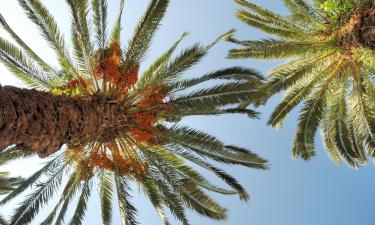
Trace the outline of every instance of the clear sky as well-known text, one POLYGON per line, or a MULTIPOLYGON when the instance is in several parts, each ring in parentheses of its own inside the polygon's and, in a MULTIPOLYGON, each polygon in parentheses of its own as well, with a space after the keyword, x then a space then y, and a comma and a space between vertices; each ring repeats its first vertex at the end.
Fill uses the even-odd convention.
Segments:
MULTIPOLYGON (((269 160, 271 169, 267 171, 259 171, 237 167, 224 167, 241 181, 253 197, 249 203, 243 203, 237 198, 214 195, 216 199, 230 209, 229 218, 225 223, 208 220, 193 213, 189 213, 191 224, 217 225, 221 224, 238 225, 375 225, 375 169, 372 163, 358 170, 349 169, 344 165, 335 166, 325 154, 318 135, 317 142, 317 156, 308 162, 290 159, 290 150, 298 112, 293 112, 282 129, 278 131, 267 126, 265 122, 281 96, 276 96, 269 101, 267 105, 259 109, 262 113, 261 120, 251 120, 243 116, 197 117, 185 119, 183 122, 193 127, 204 130, 219 137, 227 143, 247 147, 269 160)), ((234 12, 238 8, 232 0, 171 0, 170 7, 144 64, 148 64, 167 48, 185 31, 192 33, 181 46, 186 47, 198 41, 207 44, 220 34, 232 28, 238 29, 237 38, 242 39, 254 39, 265 37, 262 33, 243 24, 234 17, 234 12)), ((10 24, 20 35, 27 42, 48 61, 56 63, 53 54, 42 40, 32 23, 28 21, 15 0, 0 0, 0 11, 10 24)), ((212 49, 207 57, 197 66, 186 74, 194 76, 225 67, 239 65, 255 68, 264 73, 279 62, 244 60, 230 60, 225 58, 228 50, 236 46, 223 42, 212 49)), ((145 10, 148 0, 127 0, 123 22, 124 28, 123 34, 126 39, 131 35, 135 24, 145 10)), ((70 23, 69 11, 64 0, 42 0, 56 17, 60 27, 69 39, 70 23)), ((139 209, 139 222, 145 225, 155 225, 162 224, 148 202, 134 188, 133 199, 139 209)), ((30 160, 5 167, 25 176, 39 165, 39 160, 30 160)), ((97 200, 91 200, 85 223, 87 225, 101 225, 97 200)), ((286 12, 281 0, 252 0, 256 3, 284 14, 286 12)), ((23 85, 7 72, 3 65, 0 65, 0 84, 23 85)), ((113 21, 118 11, 119 0, 109 0, 109 9, 110 21, 113 21)), ((1 213, 8 214, 11 207, 0 208, 1 213)), ((117 216, 113 224, 120 224, 117 216)), ((4 31, 0 30, 0 36, 5 37, 4 31)), ((172 225, 178 223, 172 220, 172 225)), ((38 224, 36 219, 33 224, 38 224)))

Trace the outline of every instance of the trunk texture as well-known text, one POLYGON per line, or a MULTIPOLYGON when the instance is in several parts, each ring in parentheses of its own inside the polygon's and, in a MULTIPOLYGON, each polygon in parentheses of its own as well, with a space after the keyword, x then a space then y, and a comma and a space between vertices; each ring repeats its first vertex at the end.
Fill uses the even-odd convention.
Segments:
POLYGON ((95 141, 104 143, 109 141, 116 137, 123 130, 127 120, 126 114, 122 106, 102 95, 95 95, 83 97, 56 96, 52 94, 31 89, 22 89, 10 86, 0 87, 0 150, 12 145, 16 145, 23 150, 37 152, 40 157, 45 157, 59 150, 63 144, 74 146, 80 145, 95 141))
POLYGON ((342 28, 344 28, 339 35, 338 42, 338 46, 345 50, 350 50, 354 47, 358 47, 360 46, 368 48, 375 50, 375 0, 371 6, 367 5, 359 7, 350 17, 349 22, 342 28))
POLYGON ((360 29, 359 38, 360 36, 360 41, 363 46, 371 48, 373 50, 375 50, 375 7, 374 2, 372 7, 367 9, 362 16, 362 21, 360 29))

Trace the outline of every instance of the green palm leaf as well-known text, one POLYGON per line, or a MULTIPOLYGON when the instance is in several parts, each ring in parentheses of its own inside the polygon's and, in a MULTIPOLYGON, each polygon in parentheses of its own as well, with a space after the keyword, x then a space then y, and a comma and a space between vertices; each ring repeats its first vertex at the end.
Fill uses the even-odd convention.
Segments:
POLYGON ((4 39, 0 38, 0 59, 8 68, 11 71, 20 79, 30 86, 36 88, 43 90, 47 90, 51 88, 47 79, 46 75, 29 60, 25 56, 25 55, 22 51, 12 44, 4 39))
POLYGON ((21 203, 20 207, 15 210, 15 212, 11 218, 11 224, 20 225, 24 224, 28 224, 37 214, 41 207, 49 201, 52 197, 57 188, 60 184, 62 180, 63 175, 65 168, 65 164, 56 169, 56 173, 50 176, 47 181, 39 183, 33 193, 27 196, 27 198, 21 203))
POLYGON ((112 31, 111 36, 111 42, 114 43, 116 42, 119 43, 121 42, 121 32, 122 28, 121 23, 123 11, 125 4, 125 0, 121 0, 120 5, 120 11, 115 25, 112 31))
POLYGON ((150 4, 149 4, 148 8, 140 21, 135 30, 134 35, 129 44, 128 50, 126 55, 127 61, 134 62, 141 62, 143 58, 151 43, 153 37, 166 11, 169 1, 167 0, 151 0, 150 4))
POLYGON ((56 53, 60 63, 63 67, 65 69, 75 76, 79 76, 71 60, 65 45, 63 37, 58 29, 57 24, 52 15, 48 11, 40 2, 39 0, 18 0, 19 4, 23 7, 29 18, 37 25, 40 30, 42 35, 53 49, 54 49, 56 53))
POLYGON ((75 58, 79 63, 81 68, 89 69, 87 68, 90 64, 90 57, 92 53, 92 47, 90 35, 90 28, 88 24, 87 17, 89 12, 88 7, 88 0, 67 0, 68 5, 69 4, 73 18, 72 25, 72 40, 74 47, 75 58))
POLYGON ((72 218, 68 224, 71 225, 81 225, 83 221, 85 213, 87 209, 88 200, 90 196, 91 192, 91 188, 92 184, 91 181, 85 181, 83 185, 83 186, 80 197, 79 198, 76 209, 75 208, 74 214, 72 218))
POLYGON ((42 59, 41 60, 40 56, 31 49, 15 32, 9 25, 0 13, 0 24, 4 30, 8 32, 13 39, 15 40, 18 45, 22 47, 22 48, 27 54, 30 58, 36 62, 47 72, 51 72, 56 73, 55 70, 42 59))
POLYGON ((103 224, 107 225, 111 224, 112 216, 112 204, 113 184, 113 175, 105 171, 101 171, 99 175, 100 184, 99 187, 99 192, 101 204, 101 209, 103 224))
POLYGON ((99 48, 104 48, 107 42, 106 29, 107 31, 107 1, 105 0, 93 0, 92 3, 92 7, 94 14, 93 21, 95 29, 96 37, 97 42, 99 46, 99 48))

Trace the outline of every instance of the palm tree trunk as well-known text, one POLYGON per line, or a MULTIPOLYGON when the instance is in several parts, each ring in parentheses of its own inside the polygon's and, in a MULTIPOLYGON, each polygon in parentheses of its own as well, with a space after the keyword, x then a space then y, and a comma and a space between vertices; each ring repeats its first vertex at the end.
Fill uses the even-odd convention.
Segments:
POLYGON ((363 46, 364 46, 368 47, 375 51, 375 1, 374 1, 371 8, 368 8, 363 12, 362 17, 363 19, 361 24, 360 33, 360 38, 363 46))
POLYGON ((100 94, 83 97, 57 96, 48 93, 30 89, 22 89, 11 86, 0 87, 0 150, 12 145, 16 145, 23 150, 37 152, 40 157, 45 157, 59 150, 64 143, 70 146, 75 146, 84 144, 88 142, 96 141, 104 143, 116 137, 128 120, 121 105, 100 94))

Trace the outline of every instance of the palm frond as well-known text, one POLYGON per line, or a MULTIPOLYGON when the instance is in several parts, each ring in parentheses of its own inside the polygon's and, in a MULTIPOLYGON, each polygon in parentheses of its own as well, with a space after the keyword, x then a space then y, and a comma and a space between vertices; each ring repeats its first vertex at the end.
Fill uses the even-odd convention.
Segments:
POLYGON ((324 81, 320 83, 315 92, 311 93, 309 97, 306 100, 298 120, 298 123, 292 149, 292 154, 294 158, 301 157, 304 159, 308 159, 315 155, 314 144, 315 134, 319 126, 319 124, 322 119, 326 109, 327 91, 329 89, 330 81, 332 81, 336 75, 337 70, 339 69, 342 62, 338 62, 338 65, 333 65, 329 71, 328 76, 324 81))
POLYGON ((91 194, 92 181, 90 180, 84 182, 80 197, 79 198, 74 214, 72 218, 69 222, 68 224, 71 225, 81 225, 83 222, 86 210, 87 210, 88 201, 91 194))
POLYGON ((77 182, 77 175, 75 172, 69 179, 60 197, 60 199, 53 209, 43 222, 42 221, 41 225, 51 225, 53 222, 60 206, 62 205, 60 212, 56 220, 55 224, 61 224, 61 222, 63 218, 67 208, 67 204, 69 204, 71 198, 73 197, 74 193, 78 187, 79 182, 77 182))
POLYGON ((130 189, 129 184, 125 181, 126 178, 115 175, 115 185, 117 190, 117 194, 119 203, 121 217, 122 221, 122 225, 134 225, 138 224, 136 220, 137 209, 136 211, 136 209, 130 201, 130 195, 129 193, 130 189))
POLYGON ((87 67, 90 67, 90 57, 92 53, 92 49, 93 47, 91 43, 90 36, 90 29, 87 18, 89 12, 88 5, 89 5, 88 0, 66 0, 70 8, 73 19, 72 20, 72 40, 75 56, 76 61, 79 62, 81 68, 85 68, 87 71, 87 67))
POLYGON ((104 225, 110 225, 112 221, 112 204, 113 184, 113 176, 114 175, 109 172, 103 170, 99 172, 99 182, 100 180, 99 189, 99 193, 101 205, 101 209, 102 221, 104 225))
POLYGON ((235 81, 240 81, 259 84, 264 80, 263 76, 258 72, 250 68, 238 67, 231 67, 206 74, 197 78, 182 80, 176 81, 170 85, 174 92, 177 91, 183 90, 202 83, 208 81, 218 80, 235 81))
POLYGON ((15 189, 19 184, 23 182, 24 179, 20 177, 11 177, 7 176, 10 174, 7 172, 1 172, 0 170, 0 195, 4 195, 7 194, 15 189))
MULTIPOLYGON (((297 30, 302 28, 297 26, 293 23, 294 22, 288 20, 284 17, 274 12, 268 10, 264 8, 258 6, 252 3, 245 0, 235 0, 236 3, 243 6, 256 13, 256 15, 259 15, 261 19, 260 22, 264 22, 274 25, 272 26, 277 26, 280 28, 282 28, 290 30, 297 30)), ((237 15, 239 15, 243 14, 248 16, 255 15, 251 13, 244 10, 240 10, 237 15)), ((253 17, 253 19, 257 18, 259 20, 257 17, 253 17)))
POLYGON ((111 33, 111 43, 121 43, 121 36, 122 24, 121 26, 123 10, 125 5, 125 0, 121 0, 119 8, 120 10, 119 15, 118 15, 116 23, 111 33))
MULTIPOLYGON (((220 220, 225 220, 227 216, 226 214, 227 210, 214 201, 214 200, 207 195, 199 188, 188 180, 180 180, 180 182, 172 186, 175 190, 181 197, 187 206, 192 209, 203 215, 213 219, 220 220)), ((171 182, 171 180, 168 181, 171 182)))
POLYGON ((69 205, 76 193, 80 188, 81 187, 81 183, 77 174, 78 173, 73 173, 70 178, 61 196, 62 200, 63 198, 63 203, 61 206, 60 212, 59 213, 56 219, 55 224, 56 225, 60 225, 64 224, 64 219, 67 212, 68 208, 69 205))
MULTIPOLYGON (((297 56, 305 54, 319 53, 327 48, 325 43, 316 43, 288 41, 271 39, 265 39, 257 41, 247 41, 244 45, 245 48, 239 49, 230 50, 229 57, 234 59, 241 58, 246 58, 250 57, 253 58, 268 59, 272 59, 285 58, 293 56, 297 56)), ((235 39, 231 38, 229 41, 236 43, 241 43, 235 39)))
POLYGON ((152 176, 151 176, 153 180, 157 186, 163 198, 163 200, 168 207, 171 211, 172 214, 180 221, 185 225, 189 225, 189 223, 187 219, 185 210, 183 206, 183 204, 180 197, 173 191, 165 181, 161 180, 162 175, 161 175, 159 171, 150 169, 152 176))
POLYGON ((210 218, 218 220, 224 220, 226 217, 226 209, 222 207, 211 198, 204 193, 199 187, 189 180, 181 178, 170 169, 170 165, 164 163, 159 161, 160 162, 154 165, 158 168, 160 174, 169 184, 172 190, 178 194, 186 206, 195 211, 210 218))
POLYGON ((96 40, 99 48, 104 49, 107 43, 107 38, 106 34, 107 26, 107 1, 105 0, 93 0, 92 3, 93 16, 93 20, 95 31, 96 40))
POLYGON ((61 66, 72 75, 78 77, 78 74, 68 53, 67 48, 62 35, 57 26, 57 23, 53 17, 48 11, 46 7, 38 0, 17 0, 22 7, 28 16, 37 26, 41 32, 42 35, 53 49, 54 49, 56 53, 61 66))
POLYGON ((0 152, 0 165, 4 165, 15 160, 22 159, 24 159, 35 156, 35 153, 29 152, 24 151, 20 149, 16 146, 12 146, 10 147, 5 149, 1 151, 0 152))
POLYGON ((11 43, 4 39, 0 37, 0 61, 3 62, 6 67, 11 71, 20 79, 30 86, 36 88, 43 90, 47 90, 51 88, 46 76, 33 62, 29 60, 23 52, 11 43))
POLYGON ((152 83, 153 77, 157 74, 159 70, 165 66, 169 61, 172 55, 175 51, 179 44, 188 34, 189 33, 183 33, 179 39, 164 53, 153 63, 148 68, 142 75, 137 83, 137 89, 143 89, 152 83))
POLYGON ((303 0, 284 0, 284 4, 290 9, 291 13, 291 18, 296 20, 297 19, 302 20, 304 24, 312 26, 316 26, 317 30, 321 29, 325 29, 325 21, 324 17, 321 16, 322 12, 316 8, 311 5, 310 5, 303 0))
POLYGON ((164 162, 170 164, 174 169, 175 173, 179 175, 180 177, 184 179, 188 179, 194 182, 196 185, 211 191, 227 195, 230 195, 237 194, 237 192, 232 190, 228 190, 217 186, 209 181, 195 170, 189 166, 185 164, 185 162, 181 159, 176 156, 168 149, 160 148, 158 148, 153 151, 150 152, 155 155, 155 157, 164 162))
POLYGON ((241 9, 236 13, 236 17, 245 23, 261 30, 269 34, 279 36, 285 39, 298 39, 300 40, 307 36, 307 34, 305 30, 301 27, 295 27, 293 23, 291 22, 284 21, 284 23, 279 23, 284 19, 280 20, 277 20, 273 19, 270 21, 261 16, 256 15, 245 10, 241 9))
POLYGON ((214 137, 205 133, 190 128, 184 127, 172 126, 169 130, 167 137, 171 138, 174 142, 179 144, 186 148, 205 156, 209 157, 217 161, 232 164, 237 164, 254 168, 262 169, 266 169, 265 160, 256 155, 249 152, 237 152, 232 147, 226 146, 221 142, 214 137))
POLYGON ((316 74, 311 74, 311 76, 307 78, 302 80, 288 89, 281 102, 274 110, 271 115, 267 123, 272 126, 278 128, 282 127, 283 122, 292 109, 296 107, 300 103, 305 100, 308 95, 310 94, 317 82, 321 79, 322 75, 321 73, 314 73, 316 74))
POLYGON ((143 191, 148 198, 152 204, 155 210, 159 215, 164 224, 165 225, 170 225, 169 221, 163 208, 163 197, 160 192, 154 181, 149 177, 142 182, 142 187, 143 191))
POLYGON ((152 0, 149 5, 145 13, 142 18, 139 22, 135 30, 133 37, 129 43, 126 55, 126 60, 130 62, 141 62, 143 58, 151 43, 153 37, 165 13, 169 3, 169 0, 152 0))
POLYGON ((160 83, 164 81, 172 80, 174 78, 182 72, 190 68, 199 62, 201 58, 206 55, 207 51, 207 48, 199 44, 195 44, 195 45, 187 49, 182 51, 178 56, 169 63, 159 70, 153 77, 153 82, 156 83, 160 83))
POLYGON ((349 113, 350 120, 353 125, 354 129, 358 135, 359 139, 362 140, 370 154, 372 155, 374 154, 373 150, 375 145, 375 129, 374 122, 371 115, 371 111, 364 97, 361 93, 361 84, 357 83, 356 87, 352 91, 348 100, 349 108, 350 108, 349 113))
POLYGON ((11 224, 18 225, 22 225, 30 223, 34 218, 37 214, 41 207, 47 203, 53 196, 57 188, 61 183, 66 165, 62 164, 57 169, 56 173, 50 174, 47 181, 41 182, 36 184, 36 189, 30 194, 26 198, 21 204, 15 211, 11 218, 11 224))
POLYGON ((239 183, 236 179, 222 170, 212 165, 197 157, 186 151, 182 151, 181 150, 177 151, 177 155, 178 154, 190 161, 214 173, 220 178, 225 181, 228 185, 238 192, 239 195, 241 200, 248 201, 250 197, 246 191, 239 183))
POLYGON ((8 33, 16 42, 26 53, 30 58, 39 64, 39 66, 41 66, 45 72, 51 72, 56 74, 56 72, 54 68, 53 68, 47 63, 25 43, 9 25, 6 21, 4 17, 3 17, 0 12, 0 24, 3 29, 8 32, 8 33))
POLYGON ((228 108, 223 109, 214 107, 206 107, 204 108, 200 106, 198 107, 191 106, 187 107, 183 105, 175 104, 176 105, 173 104, 174 109, 172 114, 170 115, 166 115, 167 119, 165 120, 172 122, 180 121, 182 117, 190 116, 207 115, 215 115, 234 114, 238 114, 245 115, 250 118, 257 119, 259 118, 259 112, 256 111, 252 109, 248 109, 240 107, 228 108))
POLYGON ((37 182, 42 176, 57 170, 56 168, 62 163, 62 159, 60 155, 59 157, 56 157, 48 162, 46 165, 32 175, 8 195, 3 199, 0 201, 0 205, 3 205, 16 197, 20 194, 24 192, 25 190, 33 185, 35 185, 37 182))
POLYGON ((359 165, 364 163, 366 160, 361 158, 361 153, 358 153, 350 133, 350 129, 348 125, 347 110, 347 106, 345 96, 345 91, 346 81, 339 81, 343 83, 339 89, 337 94, 335 98, 329 99, 329 110, 328 115, 329 115, 325 130, 323 129, 326 133, 324 134, 327 138, 331 146, 326 146, 329 147, 327 152, 337 163, 341 158, 349 165, 355 168, 359 165))
POLYGON ((175 97, 172 101, 172 103, 180 104, 185 106, 199 108, 204 109, 208 107, 220 107, 227 106, 233 104, 238 104, 242 102, 248 102, 256 104, 262 103, 264 99, 264 93, 258 91, 257 85, 249 83, 237 82, 233 82, 229 83, 216 85, 213 87, 199 89, 187 94, 182 94, 175 97))
POLYGON ((310 76, 314 76, 314 74, 323 73, 318 70, 323 70, 329 62, 333 62, 330 57, 329 59, 330 53, 325 54, 320 54, 309 56, 305 58, 298 57, 298 59, 292 61, 284 64, 273 69, 269 73, 270 78, 264 88, 268 89, 270 96, 278 92, 286 89, 291 87, 299 81, 301 81, 306 77, 310 76))

